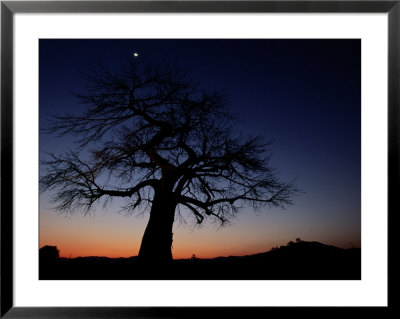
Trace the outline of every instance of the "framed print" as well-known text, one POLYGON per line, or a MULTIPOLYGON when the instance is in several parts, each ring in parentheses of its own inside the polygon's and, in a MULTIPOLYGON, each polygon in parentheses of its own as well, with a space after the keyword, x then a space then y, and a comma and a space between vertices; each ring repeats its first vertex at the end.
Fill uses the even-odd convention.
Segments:
POLYGON ((392 306, 389 290, 389 218, 397 207, 393 197, 398 185, 399 26, 400 4, 396 1, 89 1, 3 1, 1 5, 1 191, 1 317, 196 317, 214 313, 223 316, 239 312, 250 317, 289 311, 316 312, 357 310, 361 312, 374 307, 385 314, 392 306))

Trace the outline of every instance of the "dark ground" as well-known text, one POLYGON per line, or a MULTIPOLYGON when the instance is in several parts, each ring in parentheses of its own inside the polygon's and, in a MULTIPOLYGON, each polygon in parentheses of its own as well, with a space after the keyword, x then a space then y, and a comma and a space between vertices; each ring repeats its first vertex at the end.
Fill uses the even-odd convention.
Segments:
POLYGON ((44 280, 147 280, 152 279, 157 280, 161 279, 176 280, 361 280, 361 248, 344 249, 315 242, 309 242, 301 241, 266 252, 253 255, 237 257, 220 257, 212 259, 198 259, 198 258, 174 260, 169 267, 154 265, 150 267, 141 267, 137 262, 137 257, 123 258, 91 257, 79 257, 74 259, 60 258, 55 258, 51 260, 40 260, 39 271, 39 279, 44 280))

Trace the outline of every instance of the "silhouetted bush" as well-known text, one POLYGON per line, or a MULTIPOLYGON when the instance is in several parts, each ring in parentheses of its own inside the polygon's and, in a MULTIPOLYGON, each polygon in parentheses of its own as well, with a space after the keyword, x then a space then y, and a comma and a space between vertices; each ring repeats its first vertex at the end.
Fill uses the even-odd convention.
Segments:
POLYGON ((59 251, 56 246, 50 246, 46 245, 39 249, 39 255, 40 261, 47 262, 55 261, 58 257, 59 259, 59 251))

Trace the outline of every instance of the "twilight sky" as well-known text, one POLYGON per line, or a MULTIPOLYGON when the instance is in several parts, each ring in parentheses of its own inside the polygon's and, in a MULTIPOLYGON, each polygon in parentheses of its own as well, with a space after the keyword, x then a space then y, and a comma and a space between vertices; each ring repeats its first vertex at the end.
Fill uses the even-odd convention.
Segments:
MULTIPOLYGON (((173 258, 189 258, 193 254, 200 258, 251 254, 265 251, 299 237, 304 240, 317 241, 345 248, 361 246, 361 40, 116 40, 62 40, 42 39, 39 43, 39 99, 40 127, 44 126, 49 115, 80 112, 84 107, 69 92, 84 89, 78 70, 86 70, 90 64, 101 62, 111 68, 119 67, 122 62, 133 57, 134 52, 139 53, 138 62, 145 57, 177 64, 189 70, 191 78, 203 88, 225 89, 229 97, 231 109, 241 121, 236 128, 238 132, 263 135, 273 139, 271 164, 279 169, 281 180, 288 181, 296 178, 296 185, 305 192, 294 197, 294 204, 284 209, 266 209, 261 213, 256 213, 250 208, 244 208, 230 226, 218 229, 218 225, 206 220, 199 226, 193 226, 191 218, 182 213, 182 218, 177 217, 174 226, 173 258)), ((120 211, 118 199, 87 217, 80 214, 68 215, 54 211, 49 200, 51 192, 40 193, 40 245, 56 245, 63 257, 92 256, 126 257, 137 255, 148 216, 127 215, 120 211)), ((58 153, 74 148, 73 139, 69 137, 58 137, 40 132, 40 155, 43 160, 46 152, 58 153)))

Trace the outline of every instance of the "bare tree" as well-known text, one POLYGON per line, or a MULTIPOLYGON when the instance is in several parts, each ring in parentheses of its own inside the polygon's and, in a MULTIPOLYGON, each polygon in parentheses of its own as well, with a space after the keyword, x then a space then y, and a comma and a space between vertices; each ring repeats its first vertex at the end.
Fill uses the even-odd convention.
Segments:
POLYGON ((201 90, 188 79, 186 73, 162 64, 140 63, 135 60, 120 70, 112 72, 101 66, 84 75, 87 85, 83 93, 75 94, 81 103, 87 106, 82 114, 68 114, 53 117, 44 130, 49 133, 62 135, 73 134, 77 137, 78 149, 60 155, 50 154, 49 158, 42 162, 45 172, 40 178, 41 192, 49 189, 56 190, 53 200, 59 211, 88 211, 102 198, 122 197, 127 200, 123 209, 132 210, 147 208, 150 213, 149 221, 144 233, 139 253, 139 260, 150 262, 171 261, 172 231, 176 210, 185 207, 195 218, 198 224, 206 217, 214 218, 222 224, 228 222, 244 204, 252 205, 256 209, 266 206, 284 206, 291 203, 291 198, 296 189, 292 182, 284 183, 277 178, 276 172, 269 164, 269 146, 261 137, 239 136, 233 132, 235 121, 227 106, 228 102, 224 93, 201 90))

